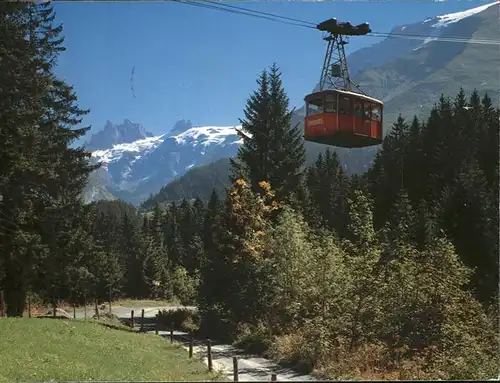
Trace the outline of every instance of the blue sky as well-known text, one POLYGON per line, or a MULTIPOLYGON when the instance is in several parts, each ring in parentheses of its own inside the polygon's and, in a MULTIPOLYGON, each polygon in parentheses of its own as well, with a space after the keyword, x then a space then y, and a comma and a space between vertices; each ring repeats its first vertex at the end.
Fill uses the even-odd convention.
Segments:
MULTIPOLYGON (((66 51, 60 56, 57 73, 75 87, 81 107, 91 109, 83 123, 92 126, 92 132, 101 130, 107 120, 117 123, 126 118, 139 123, 155 134, 167 132, 179 118, 190 119, 194 125, 235 125, 242 116, 246 99, 256 87, 257 75, 275 61, 282 69, 284 85, 293 106, 300 106, 304 97, 318 82, 325 47, 320 31, 282 24, 247 16, 168 2, 58 2, 54 3, 57 21, 63 22, 66 51), (133 83, 136 99, 131 92, 131 73, 135 66, 133 83)), ((478 1, 449 1, 440 2, 431 1, 381 2, 267 2, 254 3, 234 1, 229 4, 319 23, 331 17, 356 24, 368 21, 373 31, 388 32, 395 26, 421 21, 428 17, 465 10, 486 3, 478 1)), ((360 37, 352 39, 347 53, 379 41, 376 37, 360 37)))

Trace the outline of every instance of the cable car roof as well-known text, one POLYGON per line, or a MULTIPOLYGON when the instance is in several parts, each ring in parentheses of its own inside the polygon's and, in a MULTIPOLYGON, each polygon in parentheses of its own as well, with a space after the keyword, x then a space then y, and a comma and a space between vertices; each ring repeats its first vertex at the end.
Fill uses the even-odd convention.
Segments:
POLYGON ((348 22, 339 22, 334 18, 330 19, 322 22, 317 25, 317 29, 328 32, 334 35, 356 36, 360 36, 365 35, 372 32, 368 23, 364 23, 354 26, 348 22))
POLYGON ((345 90, 335 89, 326 89, 324 90, 312 93, 306 96, 305 99, 307 101, 317 98, 330 93, 330 94, 334 93, 341 94, 370 101, 371 102, 382 105, 384 104, 383 101, 374 98, 360 93, 345 90))

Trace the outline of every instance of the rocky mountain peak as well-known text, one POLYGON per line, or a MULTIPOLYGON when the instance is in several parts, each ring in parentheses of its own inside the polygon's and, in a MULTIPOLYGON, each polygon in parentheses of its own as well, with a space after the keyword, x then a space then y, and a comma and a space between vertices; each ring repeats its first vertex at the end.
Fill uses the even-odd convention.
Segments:
POLYGON ((142 125, 138 123, 134 123, 128 119, 126 119, 120 124, 114 124, 108 120, 102 130, 92 135, 86 145, 85 145, 87 149, 92 151, 110 148, 118 144, 134 142, 138 140, 153 136, 153 134, 146 131, 142 125))
POLYGON ((190 120, 186 120, 182 119, 176 122, 176 123, 171 130, 170 129, 169 135, 177 135, 182 133, 192 128, 193 126, 190 120))

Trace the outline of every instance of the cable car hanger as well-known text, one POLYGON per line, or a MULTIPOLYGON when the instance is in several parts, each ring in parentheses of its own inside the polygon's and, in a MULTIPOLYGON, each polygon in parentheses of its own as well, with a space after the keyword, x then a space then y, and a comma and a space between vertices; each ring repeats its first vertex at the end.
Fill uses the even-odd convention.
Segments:
POLYGON ((364 36, 371 32, 368 22, 354 26, 348 22, 340 22, 332 18, 317 25, 317 29, 326 33, 324 40, 328 42, 323 64, 318 90, 306 96, 305 100, 306 115, 304 119, 304 140, 312 142, 346 148, 358 148, 377 145, 381 144, 383 139, 383 102, 367 95, 350 79, 344 46, 348 44, 347 36, 364 36))

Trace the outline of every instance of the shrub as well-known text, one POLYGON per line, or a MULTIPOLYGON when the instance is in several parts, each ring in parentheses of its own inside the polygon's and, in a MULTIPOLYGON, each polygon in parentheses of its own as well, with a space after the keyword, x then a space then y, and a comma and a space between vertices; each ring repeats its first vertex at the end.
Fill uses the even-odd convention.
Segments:
POLYGON ((199 280, 198 276, 190 276, 185 268, 181 267, 176 267, 173 272, 172 277, 172 283, 173 295, 179 300, 182 305, 194 305, 196 301, 198 287, 199 285, 199 280))
POLYGON ((216 304, 199 312, 201 317, 200 326, 200 335, 213 339, 215 338, 222 342, 231 343, 235 341, 237 332, 238 325, 234 320, 228 319, 227 313, 221 308, 219 304, 216 304))
POLYGON ((185 309, 178 309, 176 310, 160 310, 157 316, 158 325, 163 328, 169 328, 173 327, 173 329, 188 332, 195 333, 199 331, 200 317, 198 312, 193 310, 185 309))
POLYGON ((236 340, 234 344, 235 346, 244 350, 250 353, 258 354, 267 356, 268 351, 271 347, 274 341, 274 336, 271 334, 269 329, 264 324, 260 323, 256 326, 245 324, 238 325, 236 340))

